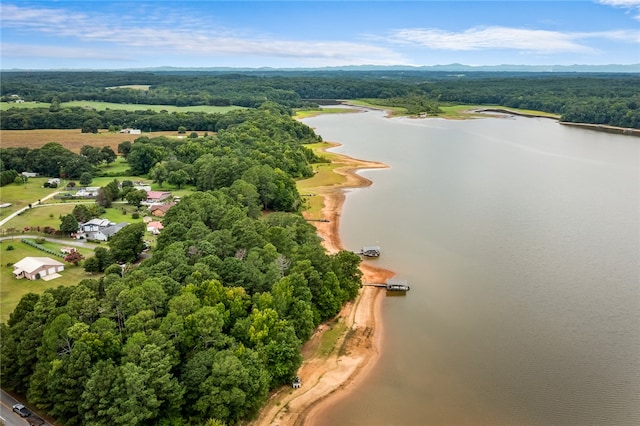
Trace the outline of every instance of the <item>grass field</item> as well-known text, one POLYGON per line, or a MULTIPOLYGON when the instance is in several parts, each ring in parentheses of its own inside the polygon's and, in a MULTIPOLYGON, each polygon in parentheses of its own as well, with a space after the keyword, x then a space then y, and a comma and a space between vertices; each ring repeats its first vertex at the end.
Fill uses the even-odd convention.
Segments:
POLYGON ((1 227, 6 230, 14 228, 18 231, 22 231, 26 226, 33 228, 40 226, 42 228, 49 226, 55 229, 59 229, 61 222, 59 218, 72 212, 74 205, 68 204, 60 205, 50 204, 46 204, 43 206, 30 209, 12 219, 1 227))
MULTIPOLYGON (((39 294, 49 288, 55 288, 59 286, 67 286, 76 284, 85 278, 95 278, 99 276, 85 272, 82 266, 74 266, 70 264, 65 264, 65 270, 59 274, 63 277, 49 281, 20 279, 13 278, 13 266, 6 266, 17 262, 27 256, 46 257, 45 253, 22 242, 18 236, 16 239, 0 241, 0 254, 1 258, 0 269, 0 280, 2 284, 0 288, 0 322, 6 322, 10 314, 23 296, 30 292, 39 294), (14 250, 6 250, 9 245, 13 246, 14 250)), ((51 243, 46 243, 49 248, 58 250, 62 245, 51 243)), ((81 253, 86 257, 91 255, 91 250, 80 249, 81 253)))
POLYGON ((115 161, 109 164, 104 164, 100 165, 100 173, 112 175, 126 175, 129 168, 128 164, 124 158, 119 156, 115 161))
POLYGON ((115 89, 119 88, 136 90, 147 91, 150 89, 151 85, 120 85, 122 86, 117 86, 107 87, 107 89, 115 89))
MULTIPOLYGON (((318 187, 330 187, 341 183, 345 177, 333 172, 336 168, 344 166, 343 164, 329 163, 321 163, 313 165, 315 175, 307 179, 296 181, 299 194, 307 196, 303 196, 305 204, 304 209, 310 218, 320 218, 321 211, 324 206, 322 197, 316 196, 318 187)), ((311 149, 317 154, 332 161, 337 154, 321 151, 332 145, 324 142, 315 144, 307 145, 307 147, 311 149)))
MULTIPOLYGON (((439 118, 456 119, 463 119, 487 117, 487 114, 472 112, 476 109, 503 109, 513 111, 517 113, 543 117, 560 118, 560 115, 539 111, 505 107, 497 105, 448 105, 444 104, 439 106, 442 111, 438 116, 439 118)), ((401 107, 397 107, 373 104, 366 99, 358 99, 354 100, 348 100, 348 104, 369 108, 389 110, 394 115, 406 115, 406 109, 401 107)), ((326 113, 332 113, 349 112, 335 107, 321 111, 315 110, 302 110, 296 112, 296 118, 305 118, 326 113)))
POLYGON ((496 105, 441 105, 440 108, 443 112, 438 116, 442 118, 453 119, 487 117, 487 114, 473 112, 473 110, 480 109, 501 109, 513 111, 520 114, 535 115, 535 116, 555 118, 559 119, 561 115, 539 111, 505 107, 496 105))
POLYGON ((352 113, 357 112, 352 109, 340 108, 322 108, 324 109, 304 110, 296 110, 294 118, 298 119, 302 119, 312 117, 323 114, 333 114, 352 113))
MULTIPOLYGON (((17 232, 21 232, 26 227, 34 228, 38 227, 43 228, 48 226, 58 230, 61 222, 60 217, 71 213, 76 204, 50 202, 43 205, 27 210, 22 214, 17 216, 2 226, 3 230, 7 231, 12 228, 17 232)), ((132 213, 136 211, 134 206, 124 203, 118 203, 107 209, 101 217, 105 218, 115 223, 125 222, 132 223, 141 222, 144 213, 140 211, 140 216, 137 220, 132 218, 132 213)), ((88 203, 84 201, 81 203, 88 203)), ((91 204, 94 202, 87 202, 91 204)))
POLYGON ((4 111, 13 108, 23 109, 42 108, 49 108, 51 103, 41 102, 26 102, 22 103, 6 102, 0 102, 0 111, 4 111))
MULTIPOLYGON (((60 104, 60 108, 80 107, 98 110, 105 110, 109 109, 113 110, 142 111, 150 110, 158 112, 162 111, 175 112, 194 112, 217 113, 224 113, 232 110, 241 109, 245 107, 233 106, 210 106, 204 105, 179 107, 171 105, 132 104, 125 104, 94 101, 72 101, 70 102, 64 102, 60 104)), ((49 108, 51 104, 42 102, 34 102, 14 103, 0 102, 0 109, 3 111, 12 108, 49 108)))
POLYGON ((0 209, 0 219, 4 218, 26 206, 56 191, 55 189, 41 187, 47 180, 47 178, 39 178, 29 178, 26 184, 17 184, 13 183, 0 187, 0 203, 11 203, 10 207, 0 209))
POLYGON ((135 207, 131 205, 127 204, 113 204, 111 208, 107 209, 105 213, 100 217, 107 219, 111 222, 115 223, 126 222, 130 224, 141 222, 143 221, 144 214, 143 210, 139 212, 139 219, 132 219, 132 213, 136 211, 135 207))

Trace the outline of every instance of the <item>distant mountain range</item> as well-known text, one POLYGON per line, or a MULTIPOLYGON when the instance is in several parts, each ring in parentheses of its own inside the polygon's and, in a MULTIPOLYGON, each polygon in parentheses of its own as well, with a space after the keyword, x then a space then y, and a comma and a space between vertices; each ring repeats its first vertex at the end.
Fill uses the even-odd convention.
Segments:
POLYGON ((148 72, 247 72, 320 71, 426 71, 453 72, 525 72, 542 73, 546 72, 557 73, 587 72, 592 73, 640 73, 640 64, 576 65, 511 65, 507 64, 499 65, 485 65, 475 66, 453 63, 455 64, 424 66, 414 66, 396 65, 390 66, 368 65, 356 65, 331 67, 301 68, 247 67, 175 67, 169 66, 142 68, 104 69, 89 69, 85 68, 71 69, 10 69, 0 70, 4 72, 33 71, 125 71, 148 72))

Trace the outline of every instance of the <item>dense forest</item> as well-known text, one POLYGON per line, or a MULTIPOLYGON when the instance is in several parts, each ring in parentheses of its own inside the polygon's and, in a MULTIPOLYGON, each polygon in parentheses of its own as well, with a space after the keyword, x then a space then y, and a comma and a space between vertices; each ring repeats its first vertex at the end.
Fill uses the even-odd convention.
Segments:
POLYGON ((327 255, 315 230, 299 213, 300 199, 293 179, 312 175, 310 164, 321 160, 303 145, 320 139, 311 129, 292 119, 276 105, 267 104, 258 109, 232 112, 220 119, 220 133, 211 137, 176 139, 144 137, 119 147, 134 172, 155 174, 156 168, 186 170, 200 190, 185 198, 168 211, 153 256, 123 271, 116 261, 134 260, 143 248, 144 224, 129 225, 110 240, 108 248, 98 247, 95 257, 106 274, 101 278, 86 279, 75 285, 24 296, 6 324, 1 324, 2 387, 23 394, 32 403, 66 425, 129 425, 150 424, 169 425, 236 424, 255 415, 267 398, 269 390, 291 381, 301 363, 300 347, 319 323, 335 316, 343 304, 357 295, 361 284, 360 256, 347 251, 327 255))
MULTIPOLYGON (((437 113, 439 104, 484 104, 538 110, 562 115, 564 121, 640 128, 640 94, 637 89, 640 84, 640 76, 636 74, 559 73, 516 73, 470 72, 463 74, 421 71, 295 72, 254 72, 241 73, 190 73, 62 72, 4 73, 0 96, 7 102, 18 97, 26 101, 61 102, 76 100, 102 101, 119 103, 187 106, 194 105, 234 105, 254 108, 268 100, 290 108, 310 106, 322 100, 367 98, 389 100, 408 99, 407 106, 422 105, 431 113, 437 113), (147 90, 131 89, 132 85, 149 86, 147 90)), ((138 121, 137 127, 147 130, 165 130, 160 123, 165 122, 195 130, 214 130, 205 114, 182 117, 177 114, 140 112, 133 115, 116 112, 76 111, 68 112, 54 108, 28 112, 20 109, 11 109, 3 113, 0 125, 2 129, 61 128, 80 128, 87 119, 97 118, 105 129, 110 125, 128 126, 138 121)))

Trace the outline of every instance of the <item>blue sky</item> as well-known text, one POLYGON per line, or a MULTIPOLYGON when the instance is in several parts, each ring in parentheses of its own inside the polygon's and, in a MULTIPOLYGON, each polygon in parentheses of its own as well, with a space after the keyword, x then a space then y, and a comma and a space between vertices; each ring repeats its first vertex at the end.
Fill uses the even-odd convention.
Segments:
POLYGON ((498 1, 390 1, 206 1, 23 1, 1 0, 1 69, 22 68, 30 69, 85 68, 118 69, 166 66, 183 67, 312 67, 352 65, 437 65, 455 63, 470 65, 571 65, 640 64, 640 0, 498 1))

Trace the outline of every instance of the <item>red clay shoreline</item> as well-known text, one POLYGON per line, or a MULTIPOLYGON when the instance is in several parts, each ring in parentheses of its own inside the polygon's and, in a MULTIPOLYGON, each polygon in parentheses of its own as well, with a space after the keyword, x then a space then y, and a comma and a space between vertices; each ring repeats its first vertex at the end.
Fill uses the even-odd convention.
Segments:
MULTIPOLYGON (((303 347, 303 363, 299 371, 303 385, 299 390, 285 387, 275 392, 252 425, 313 425, 319 420, 322 411, 349 392, 353 391, 357 385, 371 370, 379 356, 382 336, 381 305, 384 292, 377 288, 364 286, 355 300, 346 304, 335 320, 320 325, 312 337, 303 347), (324 355, 316 353, 324 333, 338 326, 344 327, 330 354, 324 355)), ((362 188, 371 185, 371 181, 357 174, 357 170, 388 167, 382 163, 362 161, 340 154, 332 163, 345 164, 333 170, 346 178, 342 184, 318 188, 318 194, 325 202, 320 216, 329 222, 313 222, 323 240, 323 244, 330 254, 343 249, 339 231, 341 210, 345 199, 345 188, 362 188)), ((396 273, 363 262, 360 268, 363 273, 363 282, 383 282, 396 273)), ((333 144, 326 149, 339 145, 333 144)))

